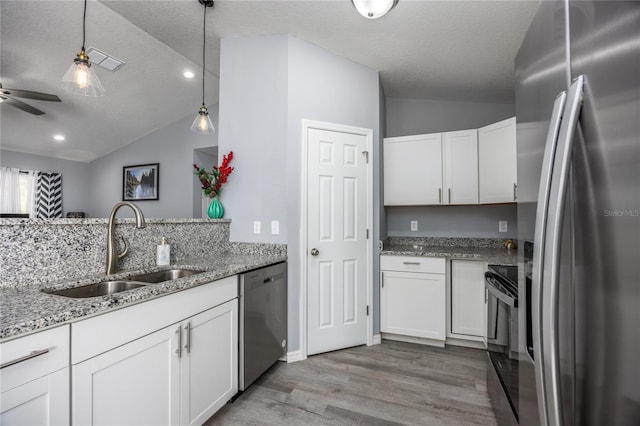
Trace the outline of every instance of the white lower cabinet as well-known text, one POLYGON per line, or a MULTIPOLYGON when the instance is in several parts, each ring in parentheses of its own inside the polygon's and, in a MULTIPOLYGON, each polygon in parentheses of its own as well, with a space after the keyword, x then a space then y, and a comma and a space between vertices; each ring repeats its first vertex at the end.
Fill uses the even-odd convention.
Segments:
POLYGON ((485 290, 484 279, 485 263, 481 261, 455 260, 451 260, 451 333, 461 335, 457 337, 471 336, 482 337, 486 336, 485 327, 485 290))
POLYGON ((201 425, 238 392, 238 304, 237 299, 200 314, 181 324, 186 339, 183 343, 183 349, 180 368, 180 401, 181 425, 201 425))
POLYGON ((131 424, 166 425, 179 423, 179 358, 175 352, 178 348, 177 325, 168 327, 83 362, 73 367, 73 422, 77 425, 118 425, 131 424))
POLYGON ((238 283, 236 276, 84 320, 72 324, 71 362, 72 366, 72 421, 74 425, 201 425, 238 392, 238 283))
POLYGON ((381 256, 381 332, 385 333, 443 341, 445 340, 445 259, 393 256, 381 256))
POLYGON ((69 326, 62 326, 6 342, 0 345, 0 408, 0 425, 68 425, 70 420, 69 385, 69 326))
POLYGON ((186 425, 201 425, 237 392, 237 299, 228 302, 100 355, 73 366, 73 376, 74 424, 143 425, 177 424, 186 425))

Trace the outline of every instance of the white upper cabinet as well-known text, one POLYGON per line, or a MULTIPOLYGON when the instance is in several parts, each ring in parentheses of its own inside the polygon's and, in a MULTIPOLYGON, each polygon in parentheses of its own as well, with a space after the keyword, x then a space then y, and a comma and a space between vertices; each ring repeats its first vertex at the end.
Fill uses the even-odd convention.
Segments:
POLYGON ((384 138, 384 205, 424 205, 441 204, 442 194, 442 133, 429 134, 403 137, 384 138))
POLYGON ((516 124, 515 117, 507 119, 478 129, 479 175, 479 200, 481 204, 498 203, 508 203, 516 201, 517 179, 516 134, 516 124))
POLYGON ((443 183, 444 183, 443 204, 478 204, 478 135, 476 129, 467 130, 444 133, 443 150, 443 162, 444 166, 443 183))

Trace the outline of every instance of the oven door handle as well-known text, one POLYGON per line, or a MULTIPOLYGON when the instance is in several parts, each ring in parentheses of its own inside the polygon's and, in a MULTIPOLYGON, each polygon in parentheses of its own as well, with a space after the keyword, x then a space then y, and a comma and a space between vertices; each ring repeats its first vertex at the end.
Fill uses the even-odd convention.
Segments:
POLYGON ((485 286, 489 292, 501 301, 511 307, 517 307, 517 303, 514 298, 506 294, 501 290, 499 288, 496 284, 495 278, 491 272, 485 272, 485 286))

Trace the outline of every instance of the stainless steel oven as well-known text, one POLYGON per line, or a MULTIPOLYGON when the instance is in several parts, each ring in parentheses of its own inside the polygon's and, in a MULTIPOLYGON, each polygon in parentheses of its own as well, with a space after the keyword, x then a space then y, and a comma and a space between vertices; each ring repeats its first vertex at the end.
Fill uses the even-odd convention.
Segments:
POLYGON ((499 426, 518 425, 518 420, 518 303, 517 279, 518 271, 516 266, 489 265, 485 277, 486 298, 487 306, 487 381, 489 394, 499 426))

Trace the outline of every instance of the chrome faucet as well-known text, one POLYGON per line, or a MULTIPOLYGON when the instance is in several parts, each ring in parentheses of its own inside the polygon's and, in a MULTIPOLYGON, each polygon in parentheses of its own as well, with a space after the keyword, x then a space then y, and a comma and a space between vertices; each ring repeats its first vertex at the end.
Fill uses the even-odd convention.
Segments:
POLYGON ((146 226, 144 215, 138 206, 128 201, 123 201, 116 204, 113 208, 110 215, 108 223, 107 248, 106 273, 107 275, 111 275, 115 273, 117 268, 117 261, 125 256, 128 252, 128 245, 123 236, 122 238, 124 249, 121 253, 116 254, 115 241, 115 216, 120 207, 125 206, 129 206, 134 211, 136 220, 136 228, 140 229, 146 226))

